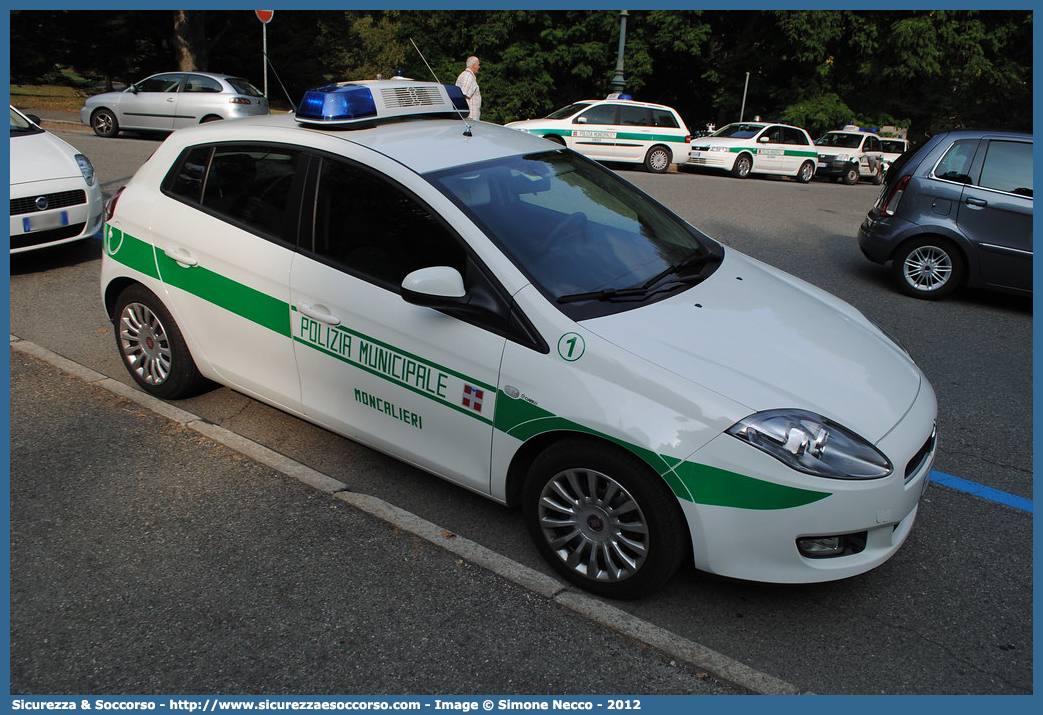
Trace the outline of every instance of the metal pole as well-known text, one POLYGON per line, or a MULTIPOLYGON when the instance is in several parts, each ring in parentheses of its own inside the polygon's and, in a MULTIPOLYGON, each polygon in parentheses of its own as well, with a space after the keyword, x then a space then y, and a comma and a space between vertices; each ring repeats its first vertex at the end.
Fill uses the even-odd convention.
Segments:
POLYGON ((624 75, 624 50, 625 44, 627 9, 620 11, 620 32, 617 57, 617 63, 615 73, 610 85, 613 92, 617 94, 622 94, 625 88, 624 75))
POLYGON ((267 48, 267 23, 262 23, 263 33, 263 49, 264 71, 263 77, 264 85, 264 96, 267 98, 269 94, 268 87, 268 71, 267 48))
POLYGON ((746 99, 750 72, 747 71, 746 73, 744 89, 742 103, 739 120, 740 122, 743 120, 744 110, 746 99))

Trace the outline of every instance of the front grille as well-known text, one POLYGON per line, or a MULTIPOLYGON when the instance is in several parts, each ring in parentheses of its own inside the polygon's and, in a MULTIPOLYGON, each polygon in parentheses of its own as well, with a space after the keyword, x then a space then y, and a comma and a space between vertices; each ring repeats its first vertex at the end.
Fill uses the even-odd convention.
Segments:
POLYGON ((12 236, 10 245, 11 249, 17 249, 30 247, 77 236, 84 231, 86 223, 79 223, 54 229, 12 236))
POLYGON ((42 210, 37 207, 36 201, 42 196, 48 201, 45 210, 52 210, 86 203, 86 192, 80 189, 20 198, 12 198, 10 202, 11 216, 38 212, 42 210))
POLYGON ((705 158, 689 158, 688 163, 695 164, 709 164, 708 160, 705 158))
POLYGON ((920 469, 933 452, 936 444, 936 431, 932 431, 932 434, 920 449, 908 463, 905 472, 905 477, 906 481, 912 478, 920 469))
POLYGON ((381 95, 386 108, 395 108, 444 105, 446 104, 438 87, 424 86, 416 87, 398 87, 381 89, 381 95))

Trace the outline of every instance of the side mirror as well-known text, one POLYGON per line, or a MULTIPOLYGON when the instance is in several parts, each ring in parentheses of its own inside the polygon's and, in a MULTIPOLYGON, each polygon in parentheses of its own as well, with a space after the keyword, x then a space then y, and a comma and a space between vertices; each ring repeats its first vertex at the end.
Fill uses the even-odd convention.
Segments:
POLYGON ((759 143, 769 143, 770 140, 768 136, 761 136, 758 140, 759 143))
POLYGON ((588 119, 584 116, 580 116, 580 117, 575 118, 574 123, 588 123, 588 119))
POLYGON ((456 308, 465 307, 467 303, 467 294, 463 279, 458 270, 447 266, 436 266, 419 269, 408 274, 403 280, 401 287, 403 299, 410 303, 437 309, 456 308))
POLYGON ((41 119, 39 116, 32 114, 26 114, 25 116, 33 123, 39 126, 41 125, 41 119))

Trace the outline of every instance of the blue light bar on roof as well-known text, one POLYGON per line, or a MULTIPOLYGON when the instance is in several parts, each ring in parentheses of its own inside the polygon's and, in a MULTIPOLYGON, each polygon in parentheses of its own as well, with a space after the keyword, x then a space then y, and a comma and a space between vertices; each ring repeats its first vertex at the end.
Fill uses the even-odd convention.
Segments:
POLYGON ((371 89, 364 86, 349 84, 334 84, 310 90, 306 92, 295 115, 299 121, 321 123, 325 124, 353 122, 377 118, 377 109, 371 89))

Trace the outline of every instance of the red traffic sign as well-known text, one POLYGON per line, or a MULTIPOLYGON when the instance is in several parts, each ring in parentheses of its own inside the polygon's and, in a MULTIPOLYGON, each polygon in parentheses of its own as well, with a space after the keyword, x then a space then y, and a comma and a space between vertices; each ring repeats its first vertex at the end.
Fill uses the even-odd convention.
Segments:
POLYGON ((273 18, 274 14, 274 10, 254 10, 257 17, 261 22, 266 24, 270 22, 273 18))

